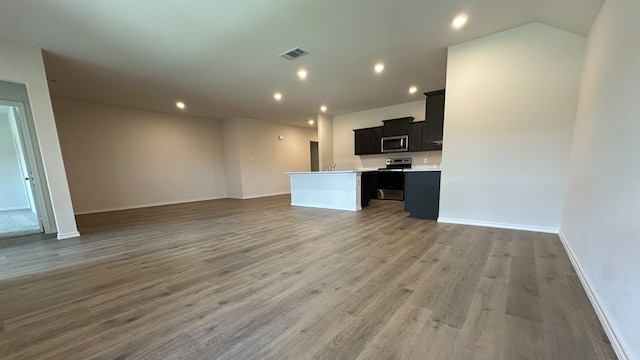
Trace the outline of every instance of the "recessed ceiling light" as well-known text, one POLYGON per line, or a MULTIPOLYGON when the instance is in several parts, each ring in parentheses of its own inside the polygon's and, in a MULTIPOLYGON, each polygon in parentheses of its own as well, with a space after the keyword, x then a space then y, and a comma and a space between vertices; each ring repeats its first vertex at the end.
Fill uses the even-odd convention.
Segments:
POLYGON ((177 103, 176 101, 176 105, 179 109, 183 109, 185 108, 185 104, 183 102, 179 101, 177 103))
POLYGON ((451 25, 453 29, 459 29, 463 27, 467 21, 467 16, 463 14, 455 17, 451 25))
POLYGON ((300 69, 297 73, 298 77, 303 80, 306 79, 307 75, 307 71, 304 69, 300 69))
POLYGON ((416 93, 417 91, 417 87, 415 86, 413 86, 409 88, 409 93, 412 94, 416 93))
POLYGON ((314 120, 310 119, 309 118, 308 123, 309 125, 313 125, 315 123, 314 120))
POLYGON ((278 92, 274 94, 274 98, 279 101, 280 99, 281 101, 282 95, 282 94, 278 92))
POLYGON ((384 69, 384 64, 380 63, 379 63, 374 66, 374 71, 377 73, 381 73, 384 69))
POLYGON ((323 105, 320 107, 320 109, 322 112, 326 112, 327 108, 327 106, 323 105))

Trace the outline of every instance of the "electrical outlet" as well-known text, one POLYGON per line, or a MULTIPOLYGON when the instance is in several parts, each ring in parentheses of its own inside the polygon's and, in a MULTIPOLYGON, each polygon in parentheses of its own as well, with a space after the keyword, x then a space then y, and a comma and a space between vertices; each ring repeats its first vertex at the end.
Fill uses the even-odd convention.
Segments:
POLYGON ((424 164, 427 164, 428 162, 428 158, 424 158, 424 164))

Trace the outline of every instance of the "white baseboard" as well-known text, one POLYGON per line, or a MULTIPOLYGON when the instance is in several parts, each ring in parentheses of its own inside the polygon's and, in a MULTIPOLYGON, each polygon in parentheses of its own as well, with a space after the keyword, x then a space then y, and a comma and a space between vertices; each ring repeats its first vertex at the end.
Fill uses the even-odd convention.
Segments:
POLYGON ((581 266, 563 232, 559 230, 558 234, 562 244, 572 264, 589 299, 602 325, 604 330, 608 337, 614 351, 620 360, 628 360, 629 358, 620 340, 616 334, 605 312, 600 304, 601 303, 598 297, 592 288, 581 266))
POLYGON ((341 208, 336 207, 332 207, 322 204, 297 204, 292 202, 290 205, 293 206, 305 207, 316 208, 329 209, 333 210, 352 211, 358 211, 362 210, 362 206, 358 206, 354 208, 349 208, 345 207, 341 208))
POLYGON ((58 233, 57 235, 57 239, 59 240, 63 240, 71 238, 80 237, 80 233, 77 231, 73 232, 67 233, 58 233))
POLYGON ((559 230, 558 228, 552 228, 533 226, 514 224, 488 222, 457 219, 439 217, 437 221, 442 223, 446 223, 487 227, 527 231, 538 232, 558 234, 559 230))
POLYGON ((242 199, 251 199, 264 197, 275 196, 281 195, 290 194, 290 191, 285 191, 287 192, 280 192, 263 194, 246 196, 242 197, 242 199))
POLYGON ((183 200, 162 202, 143 204, 127 206, 119 207, 105 208, 85 210, 77 211, 73 213, 76 215, 80 215, 116 211, 134 209, 167 205, 170 205, 186 203, 204 201, 213 200, 226 198, 226 196, 222 196, 220 197, 210 197, 194 199, 183 200))
POLYGON ((280 192, 276 193, 272 193, 255 195, 244 197, 228 196, 210 197, 195 199, 161 202, 144 204, 127 206, 95 209, 76 211, 73 213, 76 215, 81 215, 107 212, 125 210, 159 206, 170 205, 194 202, 213 200, 228 198, 237 199, 249 199, 273 196, 281 195, 290 194, 290 192, 280 192))

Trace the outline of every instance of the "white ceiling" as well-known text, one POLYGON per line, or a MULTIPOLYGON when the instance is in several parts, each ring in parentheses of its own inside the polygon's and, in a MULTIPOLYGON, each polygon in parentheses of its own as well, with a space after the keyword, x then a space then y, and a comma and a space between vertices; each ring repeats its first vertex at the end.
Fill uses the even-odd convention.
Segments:
POLYGON ((134 0, 87 1, 83 0, 7 0, 0 2, 0 38, 42 48, 48 77, 58 81, 49 83, 52 95, 56 96, 172 113, 180 113, 217 119, 240 116, 306 126, 306 120, 315 116, 321 104, 327 104, 330 116, 422 99, 421 92, 445 88, 446 48, 451 45, 532 22, 539 22, 581 35, 587 34, 604 0, 236 0, 134 0), (278 54, 299 47, 311 53, 292 62, 280 58, 278 54), (468 14, 469 22, 462 30, 454 31, 450 26, 453 17, 460 13, 468 14), (373 74, 373 65, 381 60, 387 66, 381 75, 373 74), (306 81, 298 80, 296 73, 301 66, 310 72, 306 81), (175 100, 183 100, 188 106, 183 112, 175 108, 175 100), (418 85, 419 93, 410 96, 407 91, 410 85, 418 85), (283 100, 277 103, 272 96, 277 90, 283 94, 283 100))

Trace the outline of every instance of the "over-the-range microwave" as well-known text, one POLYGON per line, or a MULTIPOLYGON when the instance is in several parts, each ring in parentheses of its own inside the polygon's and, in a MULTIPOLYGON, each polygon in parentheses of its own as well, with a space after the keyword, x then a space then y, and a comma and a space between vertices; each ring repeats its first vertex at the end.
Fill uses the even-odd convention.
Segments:
POLYGON ((396 152, 408 152, 408 135, 401 135, 399 136, 383 137, 381 141, 381 150, 383 153, 396 152))

